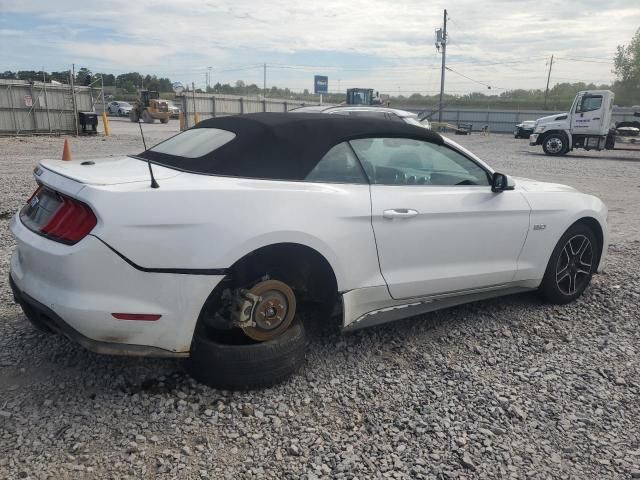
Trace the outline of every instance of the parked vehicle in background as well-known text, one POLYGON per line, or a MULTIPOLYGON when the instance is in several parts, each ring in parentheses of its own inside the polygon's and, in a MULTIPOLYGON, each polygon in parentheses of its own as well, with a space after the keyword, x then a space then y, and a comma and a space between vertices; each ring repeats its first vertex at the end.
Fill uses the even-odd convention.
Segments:
POLYGON ((537 289, 549 303, 564 304, 577 299, 604 264, 607 251, 607 208, 599 199, 563 185, 512 178, 493 169, 469 151, 433 131, 401 122, 359 116, 277 113, 261 113, 208 119, 138 155, 82 161, 42 160, 34 171, 38 189, 9 223, 17 245, 11 258, 10 285, 27 318, 40 328, 60 333, 97 352, 130 355, 190 357, 189 370, 196 379, 219 388, 248 388, 276 384, 302 365, 305 353, 304 313, 314 312, 319 321, 327 321, 335 306, 342 306, 342 329, 355 330, 464 303, 537 289), (159 186, 150 182, 151 169, 159 186))
POLYGON ((133 107, 128 102, 120 101, 111 101, 107 106, 107 114, 109 115, 128 116, 133 107))
MULTIPOLYGON (((586 150, 606 150, 625 149, 624 145, 631 146, 635 144, 635 137, 628 131, 617 131, 616 127, 622 128, 627 127, 638 128, 640 122, 619 122, 616 126, 612 125, 612 115, 614 99, 614 93, 608 90, 579 91, 569 112, 557 115, 553 115, 537 119, 534 128, 534 132, 530 137, 530 146, 542 145, 545 154, 556 156, 564 155, 573 149, 582 148, 586 150)), ((634 116, 640 116, 640 113, 635 113, 634 116)))
POLYGON ((374 106, 356 106, 352 105, 338 106, 331 106, 318 105, 314 106, 299 107, 289 111, 292 113, 318 113, 333 114, 356 117, 362 117, 375 118, 406 123, 412 125, 430 129, 430 122, 426 119, 419 121, 417 114, 408 111, 396 109, 388 107, 374 106))
POLYGON ((178 118, 181 111, 181 109, 178 105, 173 102, 169 100, 161 100, 166 102, 170 113, 170 118, 178 118))
POLYGON ((530 121, 524 121, 516 125, 514 131, 514 138, 528 138, 533 132, 535 126, 536 120, 532 120, 530 121))
POLYGON ((161 123, 168 123, 171 115, 169 108, 168 101, 159 98, 159 92, 143 90, 139 92, 140 96, 129 113, 129 117, 132 122, 137 122, 141 119, 146 123, 154 123, 156 119, 159 119, 161 123))
POLYGON ((346 105, 355 105, 368 106, 381 105, 383 104, 383 100, 379 93, 370 88, 351 88, 346 90, 346 105))

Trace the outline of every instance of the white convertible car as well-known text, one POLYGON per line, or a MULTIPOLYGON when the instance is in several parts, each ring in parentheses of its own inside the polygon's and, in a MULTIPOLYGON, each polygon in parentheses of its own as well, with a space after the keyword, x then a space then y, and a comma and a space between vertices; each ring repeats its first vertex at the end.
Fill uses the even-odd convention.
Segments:
POLYGON ((29 319, 41 329, 62 333, 95 352, 137 355, 190 356, 190 372, 201 381, 224 388, 248 388, 276 384, 304 362, 305 330, 297 314, 311 307, 328 315, 340 301, 343 329, 352 330, 476 300, 537 289, 550 302, 561 304, 578 298, 604 264, 607 248, 607 209, 599 199, 563 185, 512 178, 494 170, 470 152, 435 132, 398 122, 332 115, 271 113, 219 118, 204 121, 138 155, 87 161, 42 160, 34 172, 38 188, 10 225, 18 243, 12 257, 10 280, 15 297, 29 319))

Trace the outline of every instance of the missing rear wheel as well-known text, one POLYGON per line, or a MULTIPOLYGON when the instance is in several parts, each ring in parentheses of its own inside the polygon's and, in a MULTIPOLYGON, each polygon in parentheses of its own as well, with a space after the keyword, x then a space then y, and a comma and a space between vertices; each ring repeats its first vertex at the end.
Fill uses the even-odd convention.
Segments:
POLYGON ((294 292, 289 286, 279 280, 266 280, 260 282, 248 291, 248 297, 253 299, 250 312, 245 312, 249 318, 249 325, 241 327, 245 335, 254 340, 261 342, 270 340, 280 335, 289 328, 295 315, 296 309, 296 301, 294 292))

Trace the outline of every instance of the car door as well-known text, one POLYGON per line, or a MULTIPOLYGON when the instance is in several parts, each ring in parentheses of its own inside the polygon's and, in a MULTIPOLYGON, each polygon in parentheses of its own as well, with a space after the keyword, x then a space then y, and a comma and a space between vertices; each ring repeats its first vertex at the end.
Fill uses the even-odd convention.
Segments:
POLYGON ((575 110, 572 116, 571 127, 573 133, 582 134, 587 134, 600 135, 604 115, 603 104, 603 95, 599 94, 589 94, 587 93, 578 98, 575 110))
POLYGON ((372 221, 377 247, 381 272, 393 298, 400 299, 463 291, 503 285, 512 281, 517 270, 517 261, 529 228, 529 206, 522 194, 517 191, 491 192, 490 173, 476 162, 450 147, 417 140, 398 138, 356 139, 350 142, 371 182, 372 221))

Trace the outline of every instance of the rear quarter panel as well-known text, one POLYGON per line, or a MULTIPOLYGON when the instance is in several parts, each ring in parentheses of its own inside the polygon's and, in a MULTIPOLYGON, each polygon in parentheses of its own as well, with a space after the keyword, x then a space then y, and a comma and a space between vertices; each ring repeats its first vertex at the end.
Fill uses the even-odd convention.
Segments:
POLYGON ((371 212, 369 185, 344 185, 262 180, 184 174, 161 182, 159 189, 150 189, 148 182, 105 186, 86 186, 81 193, 82 200, 91 205, 99 218, 99 223, 93 233, 138 265, 151 268, 227 268, 247 254, 261 247, 282 242, 300 243, 315 249, 327 259, 333 268, 341 291, 359 287, 384 285, 379 269, 370 216, 371 212))

